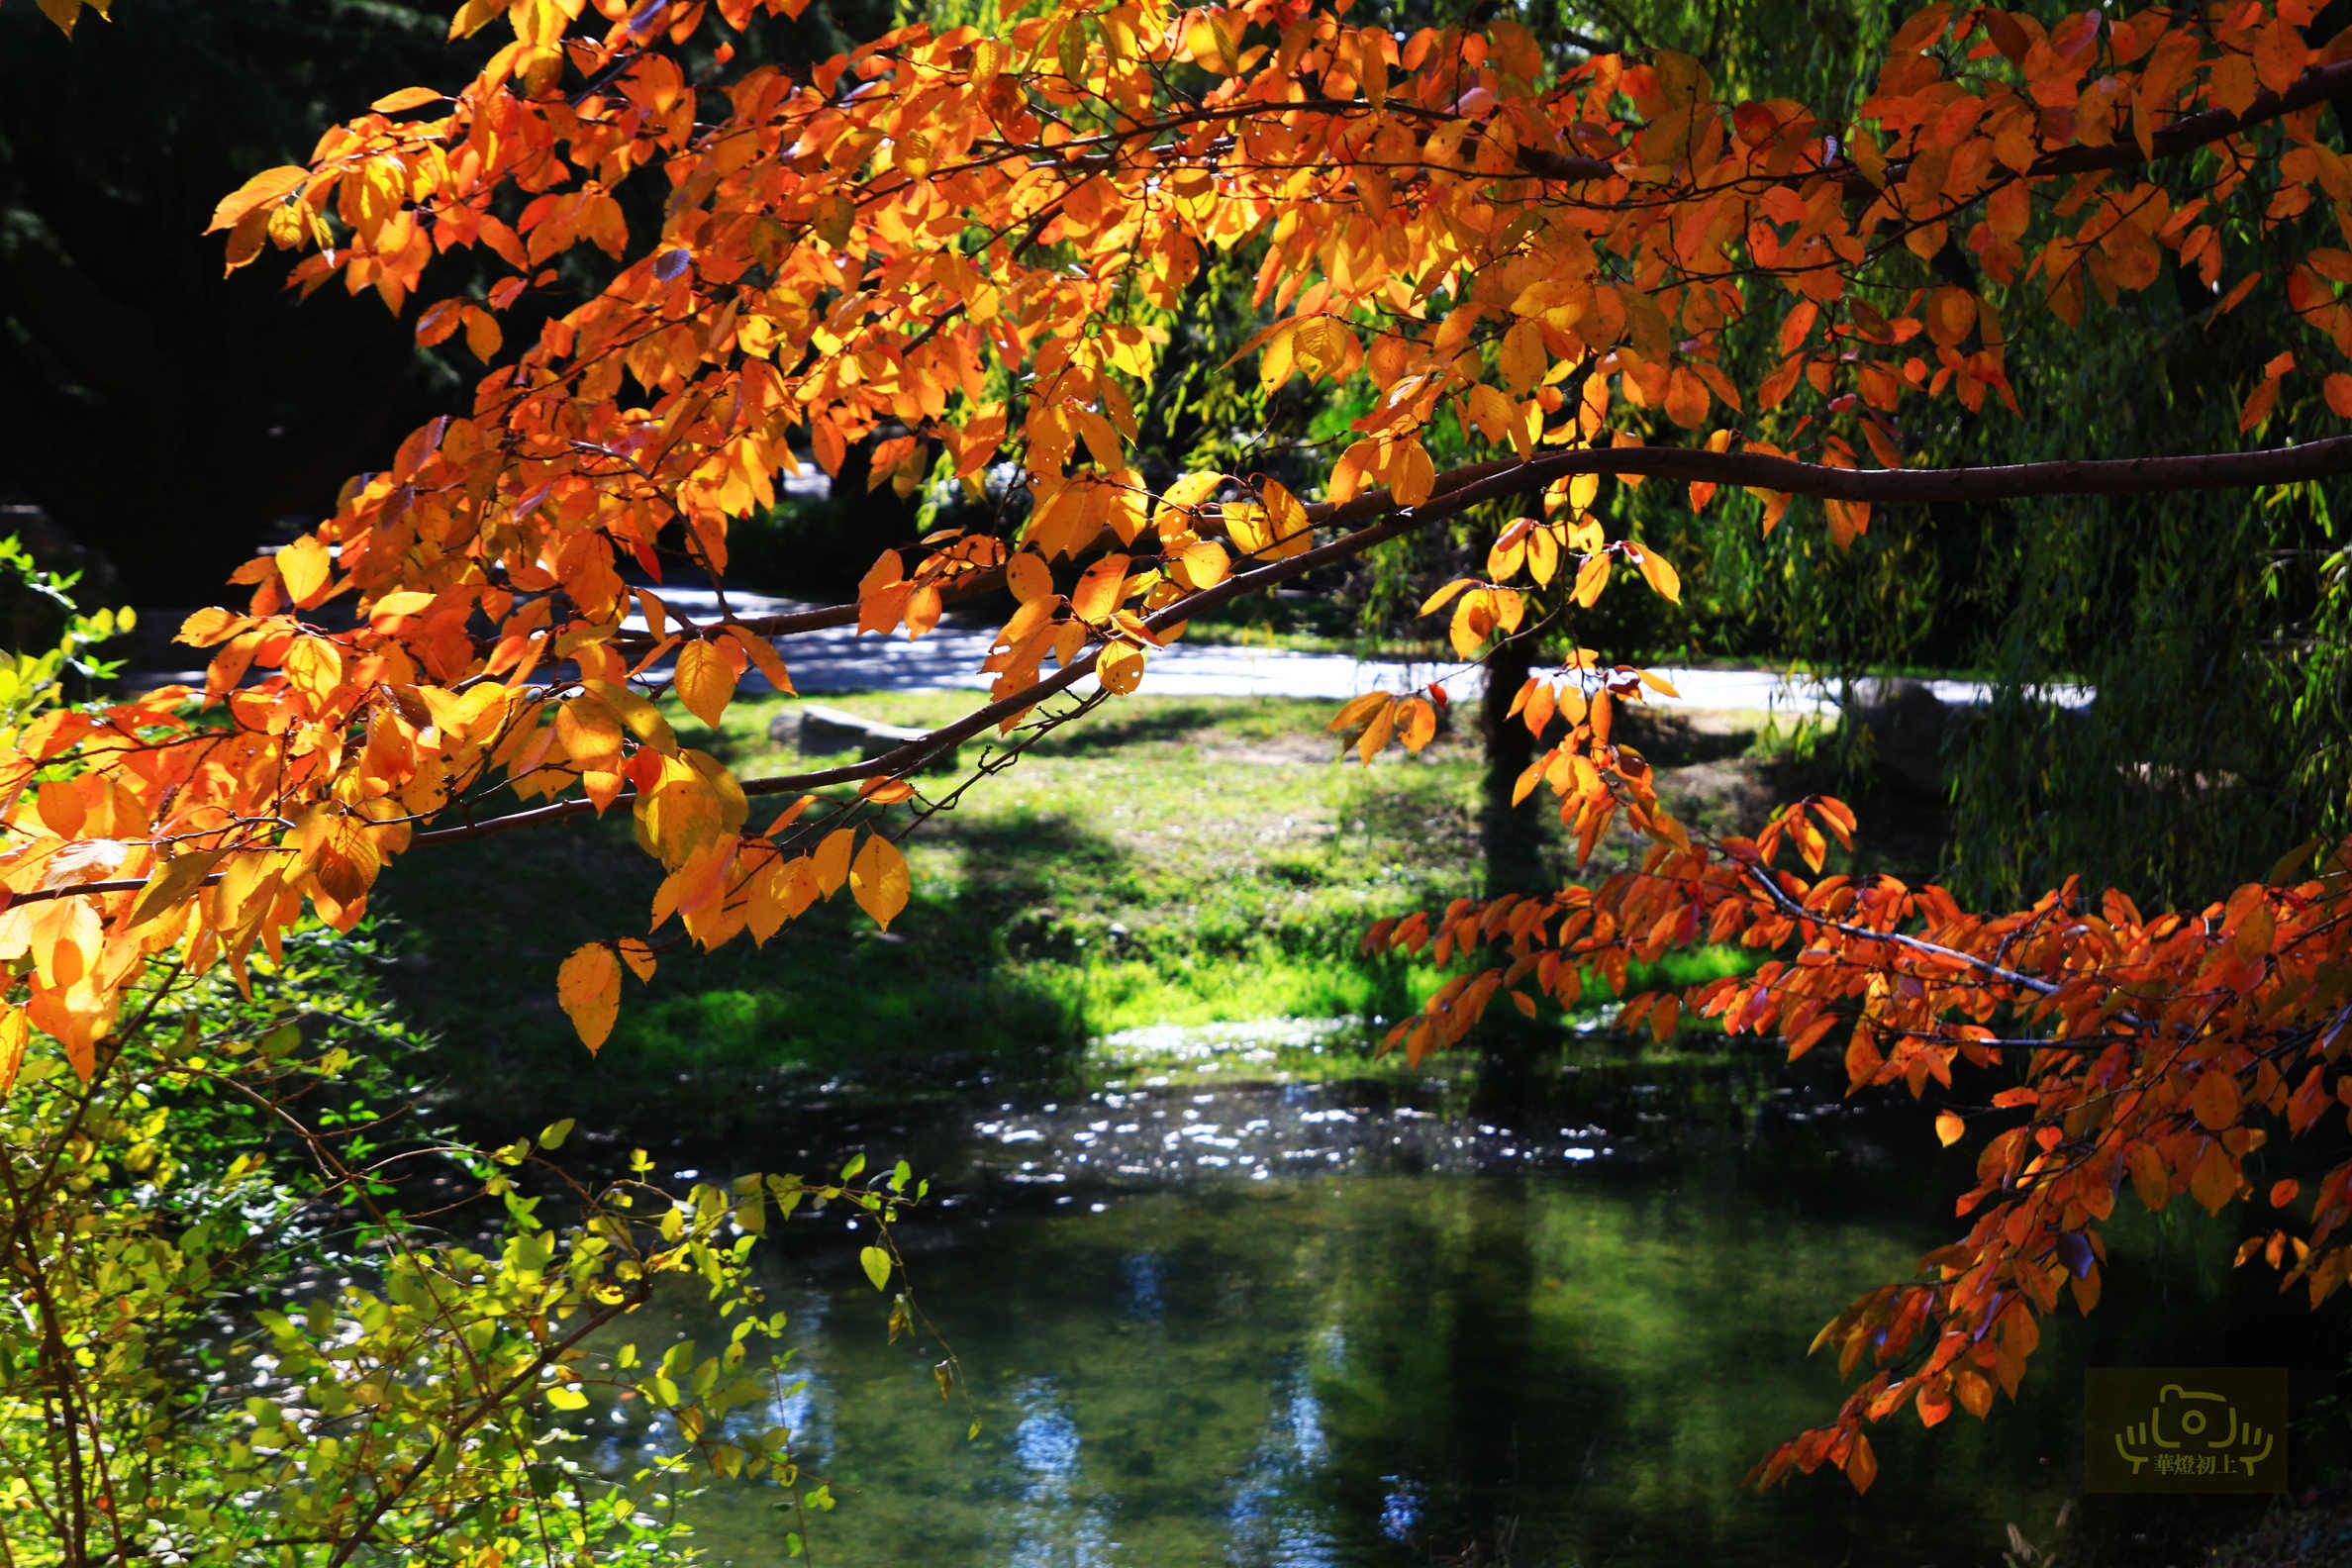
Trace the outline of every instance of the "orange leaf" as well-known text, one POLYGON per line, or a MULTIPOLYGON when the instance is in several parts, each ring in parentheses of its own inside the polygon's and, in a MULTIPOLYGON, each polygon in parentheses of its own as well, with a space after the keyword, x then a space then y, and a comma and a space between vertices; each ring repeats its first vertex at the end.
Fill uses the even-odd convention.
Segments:
POLYGON ((2217 1141, 2209 1142, 2191 1176, 2191 1195, 2210 1213, 2214 1213, 2236 1197, 2239 1185, 2239 1170, 2217 1141))
POLYGON ((2239 429, 2242 434, 2255 429, 2267 421, 2276 403, 2281 383, 2276 377, 2262 381, 2246 399, 2239 416, 2239 429))
POLYGON ((2241 1111, 2241 1096, 2234 1075, 2226 1070, 2214 1069, 2204 1074, 2191 1094, 2191 1106, 2200 1124, 2210 1130, 2221 1131, 2238 1124, 2241 1111))
POLYGON ((1679 574, 1670 562, 1652 548, 1645 546, 1640 549, 1636 563, 1643 576, 1655 592, 1670 602, 1679 604, 1680 592, 1679 574))
POLYGON ((445 95, 437 89, 421 86, 411 86, 379 98, 369 105, 372 111, 383 114, 396 114, 431 103, 445 100, 445 95))
POLYGON ((906 861, 897 846, 879 834, 870 834, 856 855, 849 870, 849 883, 854 900, 885 931, 909 901, 910 879, 906 861))
POLYGON ((278 201, 304 184, 310 178, 311 170, 306 166, 287 165, 270 168, 254 175, 235 192, 224 198, 217 205, 206 233, 234 227, 245 214, 262 205, 278 201))
POLYGON ((1427 745, 1435 735, 1436 717, 1433 707, 1424 699, 1416 697, 1408 699, 1400 705, 1398 724, 1399 736, 1409 751, 1418 752, 1427 745))
POLYGON ((649 982, 655 970, 655 956, 650 944, 639 938, 626 938, 618 943, 618 954, 632 973, 641 982, 649 982))
POLYGON ((1858 1493, 1866 1493, 1876 1478, 1878 1467, 1874 1452, 1866 1434, 1856 1431, 1853 1440, 1853 1445, 1844 1462, 1844 1472, 1858 1493))
POLYGON ((610 1035, 617 1019, 620 990, 621 965, 611 946, 598 941, 577 947, 561 964, 558 977, 558 1000, 586 1047, 594 1054, 610 1035))
POLYGON ((1965 1124, 1958 1115, 1950 1111, 1945 1111, 1938 1114, 1935 1120, 1935 1129, 1940 1145, 1948 1147, 1965 1134, 1965 1124))
POLYGON ((728 633, 742 648, 752 667, 756 668, 778 694, 795 695, 795 689, 784 663, 771 642, 766 638, 737 626, 729 626, 728 633))

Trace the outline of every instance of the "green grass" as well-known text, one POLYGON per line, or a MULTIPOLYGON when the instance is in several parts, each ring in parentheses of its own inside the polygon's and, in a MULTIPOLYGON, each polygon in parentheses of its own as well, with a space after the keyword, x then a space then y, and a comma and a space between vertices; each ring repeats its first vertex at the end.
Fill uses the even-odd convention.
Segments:
MULTIPOLYGON (((624 812, 610 821, 447 846, 398 863, 377 899, 411 933, 403 998, 443 1037, 440 1061, 454 1099, 476 1109, 564 1087, 582 1118, 718 1130, 759 1117, 780 1082, 904 1095, 988 1075, 1077 1082, 1102 1075, 1087 1043, 1125 1029, 1288 1017, 1395 1019, 1413 1010, 1443 977, 1403 961, 1360 956, 1359 934, 1376 918, 1443 905, 1480 882, 1473 814, 1478 746, 1458 730, 1414 758, 1394 750, 1362 768, 1321 735, 1332 706, 1322 702, 1135 696, 1043 736, 1009 772, 980 784, 907 839, 914 899, 885 934, 843 896, 789 925, 762 950, 743 937, 714 953, 671 947, 649 987, 627 981, 619 1028, 591 1062, 553 1002, 554 969, 581 942, 642 933, 659 869, 636 846, 624 812)), ((685 720, 680 739, 715 751, 745 779, 798 772, 845 758, 798 756, 767 738, 778 698, 737 705, 719 735, 685 720)), ((871 693, 828 700, 876 720, 933 726, 968 710, 969 694, 871 693)), ((1362 1070, 1360 1048, 1304 1053, 1297 1071, 1362 1070)))

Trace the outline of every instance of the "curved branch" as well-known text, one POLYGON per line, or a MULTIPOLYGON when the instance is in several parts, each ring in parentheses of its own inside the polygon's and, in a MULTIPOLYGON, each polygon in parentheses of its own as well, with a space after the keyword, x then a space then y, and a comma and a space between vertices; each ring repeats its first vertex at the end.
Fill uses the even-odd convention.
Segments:
MULTIPOLYGON (((1844 468, 1756 452, 1716 452, 1678 447, 1574 448, 1514 463, 1481 465, 1446 476, 1464 482, 1448 486, 1421 510, 1426 522, 1481 501, 1537 489, 1562 477, 1591 473, 1708 482, 1842 501, 1898 504, 2003 500, 2040 496, 2141 494, 2298 482, 2352 473, 2352 437, 2338 437, 2271 450, 2113 459, 2074 459, 1967 468, 1878 469, 1844 468)), ((1397 510, 1394 498, 1383 489, 1335 507, 1325 503, 1306 509, 1317 523, 1348 522, 1397 510)))
MULTIPOLYGON (((1576 473, 1603 473, 1729 484, 1844 501, 1926 503, 2072 494, 2130 494, 2295 482, 2352 473, 2352 437, 2340 437, 2273 450, 2161 457, 2072 460, 1953 469, 1853 469, 1756 453, 1673 447, 1574 448, 1529 459, 1470 465, 1441 476, 1431 497, 1417 508, 1403 506, 1385 489, 1340 504, 1317 503, 1305 509, 1318 526, 1366 524, 1337 539, 1241 573, 1143 619, 1154 634, 1179 625, 1201 612, 1258 592, 1459 514, 1480 503, 1534 491, 1576 473)), ((809 772, 741 782, 745 795, 766 795, 891 776, 915 769, 933 755, 1065 690, 1093 671, 1103 649, 1098 645, 1053 674, 871 760, 809 772)), ((411 847, 477 838, 566 821, 597 810, 590 801, 576 798, 471 824, 416 833, 411 847)), ((854 604, 737 623, 759 633, 786 622, 795 630, 815 630, 855 621, 854 604)), ((13 902, 136 890, 145 883, 110 882, 21 893, 13 902)), ((979 592, 998 571, 972 574, 968 591, 979 592)), ((637 792, 625 791, 608 804, 633 802, 637 792)))

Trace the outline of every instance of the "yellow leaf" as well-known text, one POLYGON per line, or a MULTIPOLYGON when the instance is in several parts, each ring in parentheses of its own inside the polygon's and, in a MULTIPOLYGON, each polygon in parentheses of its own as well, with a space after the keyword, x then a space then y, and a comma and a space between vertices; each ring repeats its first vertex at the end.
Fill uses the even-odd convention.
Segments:
POLYGON ((1936 1134, 1941 1145, 1948 1146, 1957 1141, 1965 1133, 1965 1124, 1959 1116, 1949 1110, 1938 1114, 1935 1120, 1936 1134))
POLYGON ((1263 391, 1270 395, 1287 382, 1294 370, 1294 340, 1298 323, 1294 321, 1285 323, 1267 338, 1260 350, 1259 375, 1263 391))
POLYGON ((1197 540, 1182 547, 1174 564, 1175 575, 1184 586, 1196 590, 1212 587, 1229 576, 1229 559, 1223 546, 1211 540, 1197 540))
POLYGON ((1480 383, 1470 387, 1467 396, 1471 415, 1480 433, 1491 442, 1500 443, 1506 441, 1516 421, 1517 410, 1501 391, 1491 385, 1480 383))
POLYGON ((1161 497, 1164 508, 1190 509, 1198 506, 1210 498, 1227 479, 1222 472, 1196 472, 1184 476, 1168 488, 1161 497))
POLYGON ((1607 554, 1597 552, 1586 557, 1579 571, 1572 593, 1573 600, 1579 607, 1588 608, 1595 604, 1608 584, 1610 573, 1610 563, 1607 554))
POLYGON ((703 640, 688 642, 679 653, 674 686, 683 704, 709 728, 719 729, 738 679, 730 662, 714 643, 703 640))
POLYGON ((134 908, 130 924, 134 928, 144 925, 179 903, 199 886, 228 851, 224 848, 189 852, 161 862, 149 878, 134 908))
POLYGON ((1104 690, 1120 695, 1131 693, 1138 686, 1146 665, 1146 656, 1142 650, 1130 644, 1120 642, 1106 648, 1098 662, 1096 672, 1098 682, 1104 690))
POLYGON ((403 590, 382 595, 368 606, 368 614, 371 622, 390 621, 419 614, 428 609, 436 602, 436 594, 414 590, 403 590))
POLYGON ((1096 623, 1106 619, 1120 603, 1129 557, 1122 553, 1112 553, 1099 558, 1088 566, 1073 589, 1071 600, 1072 614, 1081 621, 1096 623))
POLYGON ((896 846, 883 836, 870 833, 852 863, 848 879, 854 900, 885 931, 907 904, 910 893, 910 880, 906 861, 896 846))
POLYGON ((1228 535, 1239 551, 1246 556, 1256 557, 1272 549, 1272 539, 1265 509, 1256 502, 1232 502, 1225 505, 1222 514, 1228 535))
POLYGON ((1461 590, 1477 585, 1477 579, 1462 578, 1451 581, 1428 596, 1416 613, 1420 616, 1426 616, 1440 608, 1461 590))
POLYGON ((1043 559, 1033 552, 1024 550, 1014 555, 1007 565, 1007 585, 1017 601, 1026 604, 1053 594, 1053 586, 1050 571, 1043 559))
POLYGON ((1433 492, 1435 475, 1431 459, 1420 441, 1408 441, 1402 445, 1389 472, 1390 488, 1393 498, 1404 507, 1417 507, 1427 501, 1433 492))
POLYGON ((861 1267, 869 1280, 878 1291, 886 1288, 892 1266, 889 1254, 881 1247, 869 1245, 861 1249, 860 1256, 861 1267))
POLYGON ((1521 320, 1506 332, 1498 356, 1498 364, 1508 386, 1515 396, 1525 396, 1543 377, 1547 361, 1540 323, 1521 320))
POLYGON ((649 983, 655 968, 655 956, 650 944, 639 938, 627 938, 618 943, 619 955, 632 973, 642 983, 649 983))
POLYGON ((24 1012, 12 1009, 0 1018, 0 1102, 5 1100, 18 1076, 25 1055, 29 1037, 29 1022, 24 1012))
POLYGON ((812 865, 820 892, 829 899, 841 887, 848 874, 851 849, 855 835, 853 830, 843 828, 829 833, 812 856, 812 865))
POLYGON ((1273 546, 1268 553, 1276 560, 1302 553, 1312 545, 1311 527, 1304 507, 1282 484, 1268 479, 1264 487, 1264 501, 1267 523, 1273 546))
POLYGON ((1374 711, 1393 700, 1389 693, 1377 691, 1361 695, 1347 702, 1326 726, 1326 734, 1353 730, 1368 722, 1374 711))
POLYGON ((328 546, 313 535, 306 535, 276 552, 275 563, 284 582, 289 599, 297 607, 303 606, 324 588, 332 572, 333 556, 328 546))
POLYGON ((1673 603, 1679 603, 1680 589, 1679 574, 1669 561, 1650 547, 1642 546, 1636 564, 1653 590, 1673 603))
POLYGON ((621 970, 620 962, 609 945, 601 942, 585 944, 575 949, 560 966, 558 978, 558 1000, 585 1045, 594 1054, 609 1036, 617 1019, 621 970))
POLYGON ((454 16, 448 36, 449 41, 467 37, 485 25, 494 17, 507 10, 508 0, 467 0, 454 16))

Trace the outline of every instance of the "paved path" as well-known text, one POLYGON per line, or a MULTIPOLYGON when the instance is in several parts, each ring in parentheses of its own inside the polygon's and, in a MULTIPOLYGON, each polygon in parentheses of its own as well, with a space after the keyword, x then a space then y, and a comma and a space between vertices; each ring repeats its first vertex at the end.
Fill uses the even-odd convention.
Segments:
MULTIPOLYGON (((1151 655, 1142 690, 1159 695, 1291 697, 1341 701, 1374 689, 1406 692, 1438 681, 1456 702, 1476 697, 1484 672, 1455 662, 1419 663, 1180 641, 1151 655)), ((995 677, 980 672, 995 629, 951 617, 921 640, 856 634, 847 628, 796 635, 782 648, 797 691, 811 696, 874 690, 989 690, 995 677)), ((1680 699, 1650 698, 1663 707, 1813 715, 1835 711, 1834 696, 1805 676, 1792 678, 1761 670, 1663 668, 1652 670, 1677 688, 1680 699)), ((661 596, 683 614, 705 621, 717 617, 716 596, 706 589, 668 587, 661 596)), ((728 597, 735 615, 748 617, 809 610, 811 605, 735 592, 728 597)), ((1981 683, 1941 680, 1924 683, 1948 705, 1986 702, 1990 689, 1981 683)), ((154 685, 178 679, 202 684, 202 670, 141 669, 132 678, 154 685)), ((2048 697, 2062 706, 2078 707, 2092 700, 2086 688, 2054 688, 2048 697)), ((757 693, 769 689, 755 672, 747 672, 741 689, 757 693)))
MULTIPOLYGON (((1342 700, 1374 689, 1406 691, 1439 680, 1456 702, 1477 695, 1483 671, 1456 663, 1415 663, 1235 646, 1194 645, 1182 640, 1150 655, 1143 692, 1187 696, 1276 696, 1342 700)), ((840 629, 795 636, 783 649, 795 687, 810 696, 865 690, 989 689, 995 677, 979 673, 995 629, 944 621, 932 633, 910 643, 902 635, 886 638, 840 629)), ((1679 701, 1650 694, 1661 706, 1809 715, 1835 711, 1834 697, 1805 677, 1789 678, 1759 670, 1662 668, 1652 670, 1678 689, 1679 701)), ((1982 683, 1941 680, 1924 682, 1946 704, 1971 704, 1986 701, 1991 691, 1982 683)), ((670 590, 663 598, 699 620, 717 612, 705 590, 670 590)), ((811 607, 731 594, 734 612, 744 618, 811 607)), ((2061 688, 2050 694, 2061 706, 2080 706, 2091 699, 2083 688, 2061 688)))

